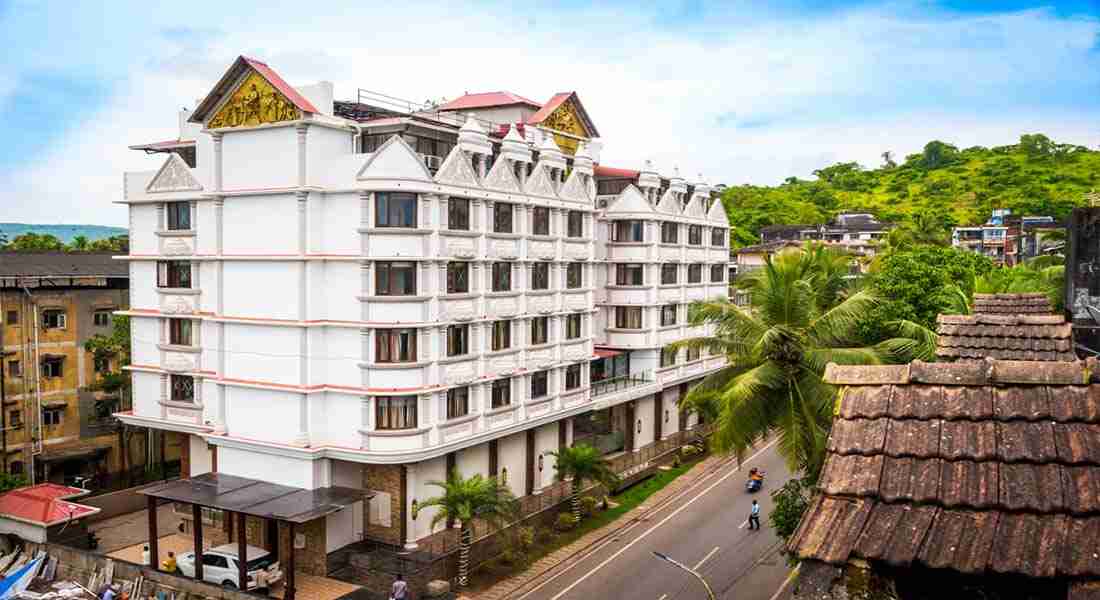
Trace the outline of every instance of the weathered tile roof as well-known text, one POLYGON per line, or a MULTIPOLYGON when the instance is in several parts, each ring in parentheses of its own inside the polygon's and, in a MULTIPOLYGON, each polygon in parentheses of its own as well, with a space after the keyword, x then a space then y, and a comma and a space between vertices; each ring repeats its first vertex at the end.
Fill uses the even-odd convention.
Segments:
POLYGON ((1005 294, 974 294, 972 312, 976 314, 1049 314, 1054 312, 1049 299, 1044 293, 1029 293, 1005 294))
POLYGON ((828 366, 825 381, 841 387, 818 494, 791 540, 788 548, 799 557, 841 565, 853 557, 885 562, 895 566, 921 565, 969 574, 1008 573, 1040 578, 1100 578, 1100 363, 1093 359, 1075 362, 1044 362, 993 360, 889 366, 828 366))
POLYGON ((975 359, 986 358, 1041 361, 1073 361, 1078 360, 1073 350, 1071 325, 1060 315, 1046 314, 1021 314, 1015 315, 986 313, 969 315, 939 315, 937 319, 937 356, 943 359, 975 359))

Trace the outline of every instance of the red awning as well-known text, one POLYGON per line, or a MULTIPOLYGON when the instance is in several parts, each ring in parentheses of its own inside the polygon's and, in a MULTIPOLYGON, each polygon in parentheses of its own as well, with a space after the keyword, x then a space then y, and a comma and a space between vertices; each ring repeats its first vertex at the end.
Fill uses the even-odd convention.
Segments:
POLYGON ((608 358, 613 357, 617 355, 622 354, 622 351, 607 349, 595 349, 594 356, 598 358, 608 358))

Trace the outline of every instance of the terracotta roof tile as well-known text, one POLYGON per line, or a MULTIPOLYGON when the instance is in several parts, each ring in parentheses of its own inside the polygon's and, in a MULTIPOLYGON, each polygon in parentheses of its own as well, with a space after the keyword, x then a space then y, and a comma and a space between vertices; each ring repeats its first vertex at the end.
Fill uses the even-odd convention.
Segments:
POLYGON ((1092 423, 1100 422, 1100 386, 1091 385, 1087 387, 1065 387, 1059 391, 1057 401, 1051 402, 1051 409, 1052 417, 1058 422, 1081 421, 1092 423))
POLYGON ((994 392, 994 412, 997 419, 1002 420, 1018 419, 1035 420, 1046 419, 1050 417, 1049 395, 1047 389, 1043 387, 1036 388, 1032 387, 1027 388, 1016 386, 1011 387, 999 388, 994 392))
POLYGON ((882 452, 887 430, 887 419, 857 419, 853 420, 843 420, 835 422, 829 440, 828 450, 840 454, 873 454, 882 452))
POLYGON ((1087 464, 1095 466, 1100 465, 1100 425, 1081 423, 1058 423, 1053 426, 1055 445, 1059 460, 1062 464, 1087 464))
POLYGON ((867 418, 876 418, 887 416, 890 403, 891 389, 887 387, 862 386, 846 388, 842 391, 842 397, 840 403, 840 415, 847 420, 860 417, 867 418))
POLYGON ((999 481, 998 492, 1000 505, 1011 511, 1022 511, 1046 513, 1065 511, 1061 470, 1059 465, 1048 464, 1040 465, 1019 463, 1017 464, 1001 464, 999 468, 999 481))
POLYGON ((1059 515, 1045 515, 1001 513, 993 546, 995 550, 990 558, 990 569, 1002 573, 1016 573, 1034 577, 1055 577, 1066 534, 1066 517, 1059 515))
POLYGON ((893 418, 907 418, 924 419, 941 418, 944 412, 943 389, 937 386, 896 386, 890 396, 889 409, 889 416, 893 418))
POLYGON ((1100 470, 1093 467, 1070 466, 1062 468, 1064 498, 1065 504, 1068 512, 1077 515, 1095 514, 1100 513, 1100 470))
POLYGON ((963 507, 978 509, 988 509, 998 505, 999 477, 999 463, 991 461, 978 462, 967 460, 943 461, 940 479, 940 502, 946 507, 952 508, 963 507))
POLYGON ((791 540, 791 547, 798 549, 799 556, 834 564, 841 564, 847 561, 863 528, 874 502, 860 500, 819 495, 810 506, 791 540))
POLYGON ((834 454, 829 456, 823 467, 818 486, 825 494, 851 496, 870 496, 878 493, 885 457, 881 455, 868 457, 857 455, 846 455, 834 454))
POLYGON ((919 561, 932 568, 947 568, 964 573, 981 573, 987 568, 994 550, 994 546, 1000 514, 996 512, 980 512, 965 510, 943 510, 936 516, 929 530, 919 555, 919 561))
POLYGON ((940 480, 942 461, 938 459, 925 460, 914 458, 888 458, 882 471, 879 497, 888 502, 906 501, 907 502, 924 503, 936 501, 940 494, 940 480))
POLYGON ((990 358, 1012 360, 1077 361, 1072 345, 1071 327, 1062 317, 1055 315, 1012 315, 976 314, 972 315, 940 315, 937 319, 937 355, 943 358, 990 358))
POLYGON ((1095 577, 1100 575, 1100 516, 1080 519, 1069 519, 1066 534, 1066 541, 1061 552, 1058 570, 1062 573, 1069 576, 1088 576, 1095 577))
POLYGON ((856 545, 855 554, 872 559, 881 560, 896 566, 908 565, 916 558, 929 528, 939 510, 937 507, 879 503, 874 506, 869 515, 856 545))
POLYGON ((890 456, 912 456, 924 458, 936 457, 940 455, 941 420, 922 421, 913 419, 904 420, 889 420, 885 442, 884 453, 890 456))
POLYGON ((997 457, 997 429, 995 423, 988 421, 944 421, 940 429, 941 437, 940 441, 939 454, 943 458, 951 460, 965 459, 974 460, 990 460, 997 457))
POLYGON ((973 313, 1000 313, 1016 315, 1027 313, 1049 313, 1053 311, 1048 297, 1041 293, 1026 293, 1022 294, 973 294, 973 313))
POLYGON ((921 361, 913 361, 910 365, 910 383, 917 383, 951 385, 983 385, 989 382, 993 364, 982 361, 975 361, 955 363, 928 363, 921 361))
POLYGON ((1100 600, 1100 581, 1075 581, 1070 584, 1070 588, 1066 600, 1100 600))
POLYGON ((993 414, 992 389, 984 387, 968 387, 951 386, 943 388, 943 419, 959 419, 964 418, 974 420, 982 420, 990 418, 993 414))
POLYGON ((1042 462, 1049 462, 1058 458, 1054 442, 1053 428, 1050 422, 1041 422, 1035 423, 1015 421, 997 424, 997 454, 999 459, 1005 462, 1019 462, 1023 461, 1042 462))

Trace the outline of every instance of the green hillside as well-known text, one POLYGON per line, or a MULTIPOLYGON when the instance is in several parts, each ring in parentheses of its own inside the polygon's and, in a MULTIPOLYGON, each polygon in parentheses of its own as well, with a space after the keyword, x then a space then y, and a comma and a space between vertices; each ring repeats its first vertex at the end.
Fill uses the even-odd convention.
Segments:
POLYGON ((1010 208, 1014 215, 1051 215, 1059 219, 1066 217, 1073 207, 1086 204, 1085 194, 1100 187, 1100 153, 1081 146, 1056 143, 1042 134, 1022 135, 1018 144, 991 148, 977 146, 961 150, 942 141, 930 141, 921 153, 908 156, 898 165, 890 154, 884 153, 884 166, 869 170, 856 163, 840 163, 814 172, 818 179, 810 181, 790 178, 778 186, 742 186, 729 188, 722 197, 734 229, 732 238, 735 246, 757 243, 759 228, 771 224, 824 223, 840 212, 871 212, 883 221, 903 223, 919 213, 931 214, 948 226, 984 223, 993 208, 1010 208))

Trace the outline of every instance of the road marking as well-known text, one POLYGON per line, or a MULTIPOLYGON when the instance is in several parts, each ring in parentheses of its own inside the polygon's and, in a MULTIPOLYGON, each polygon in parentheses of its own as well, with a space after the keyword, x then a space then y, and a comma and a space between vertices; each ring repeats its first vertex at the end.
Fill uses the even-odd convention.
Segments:
POLYGON ((798 572, 800 568, 800 564, 792 570, 776 592, 769 600, 777 600, 790 583, 795 579, 798 572))
POLYGON ((716 546, 696 564, 692 569, 698 571, 703 564, 717 553, 721 548, 716 546))
MULTIPOLYGON (((700 498, 704 496, 727 479, 735 475, 740 475, 740 470, 732 470, 720 478, 694 497, 683 504, 652 527, 621 548, 590 571, 577 579, 563 590, 549 600, 559 600, 574 588, 586 580, 633 546, 683 511, 700 498)), ((774 440, 749 457, 745 462, 749 462, 776 444, 778 440, 774 440)), ((525 596, 539 589, 535 588, 525 596)))
POLYGON ((665 600, 668 598, 668 594, 666 594, 668 593, 664 594, 657 600, 665 600))
POLYGON ((747 526, 749 521, 746 519, 743 523, 739 525, 738 529, 743 529, 747 526))

